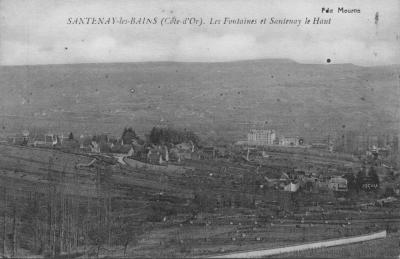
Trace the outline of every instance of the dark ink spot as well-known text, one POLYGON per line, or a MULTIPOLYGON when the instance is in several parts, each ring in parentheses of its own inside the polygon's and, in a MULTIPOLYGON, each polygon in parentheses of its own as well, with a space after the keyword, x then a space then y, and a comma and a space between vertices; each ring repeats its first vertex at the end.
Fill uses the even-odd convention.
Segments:
POLYGON ((329 57, 326 61, 327 63, 331 63, 331 59, 329 57))
POLYGON ((345 128, 347 126, 343 124, 342 127, 343 128, 345 128))
POLYGON ((239 90, 238 92, 239 96, 241 93, 239 90))
POLYGON ((363 101, 365 101, 365 97, 363 97, 359 98, 363 101))
POLYGON ((220 96, 223 96, 223 93, 220 93, 220 96))
POLYGON ((68 47, 63 48, 66 50, 68 50, 68 47))
POLYGON ((375 17, 375 24, 377 25, 379 21, 379 12, 376 12, 375 17))

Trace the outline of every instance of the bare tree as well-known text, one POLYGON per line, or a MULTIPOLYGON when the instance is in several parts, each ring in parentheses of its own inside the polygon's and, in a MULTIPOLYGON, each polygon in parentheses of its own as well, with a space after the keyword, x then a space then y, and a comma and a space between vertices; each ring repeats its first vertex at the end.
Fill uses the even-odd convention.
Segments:
POLYGON ((12 238, 12 257, 15 257, 17 253, 17 216, 16 199, 15 190, 13 190, 13 216, 12 227, 13 231, 12 238))
POLYGON ((2 249, 3 257, 7 256, 6 255, 6 220, 7 202, 7 191, 6 187, 4 187, 3 204, 3 232, 2 249))

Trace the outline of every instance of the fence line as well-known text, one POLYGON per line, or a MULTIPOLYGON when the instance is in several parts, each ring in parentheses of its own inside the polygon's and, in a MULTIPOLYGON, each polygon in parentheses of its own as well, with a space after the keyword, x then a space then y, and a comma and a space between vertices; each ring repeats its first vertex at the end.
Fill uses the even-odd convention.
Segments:
POLYGON ((207 258, 254 258, 267 256, 276 255, 284 253, 294 252, 312 249, 328 247, 343 245, 361 242, 377 239, 384 238, 387 236, 386 230, 383 231, 367 235, 337 239, 317 242, 299 245, 271 249, 252 251, 242 252, 226 254, 222 255, 211 256, 207 258))

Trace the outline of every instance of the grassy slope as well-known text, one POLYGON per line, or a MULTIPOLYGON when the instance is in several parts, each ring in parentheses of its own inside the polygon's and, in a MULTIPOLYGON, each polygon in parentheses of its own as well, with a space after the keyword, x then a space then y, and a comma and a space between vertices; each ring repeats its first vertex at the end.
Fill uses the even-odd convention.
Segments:
POLYGON ((340 65, 306 65, 284 60, 262 60, 226 63, 148 63, 60 65, 42 66, 0 67, 0 133, 8 132, 12 130, 37 126, 44 126, 56 129, 60 128, 77 132, 112 132, 120 135, 121 128, 127 125, 133 126, 140 132, 144 132, 156 124, 172 124, 181 128, 190 127, 205 137, 243 138, 248 126, 241 124, 250 121, 268 121, 268 125, 286 134, 300 134, 307 137, 324 135, 345 125, 349 128, 366 128, 368 124, 371 129, 398 129, 398 115, 399 85, 398 66, 367 68, 359 67, 348 64, 340 65))

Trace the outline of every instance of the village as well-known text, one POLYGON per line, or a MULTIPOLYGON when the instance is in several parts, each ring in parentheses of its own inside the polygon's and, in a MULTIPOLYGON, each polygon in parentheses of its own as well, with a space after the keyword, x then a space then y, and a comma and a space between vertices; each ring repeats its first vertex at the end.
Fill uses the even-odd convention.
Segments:
POLYGON ((44 218, 59 218, 61 223, 36 223, 36 231, 51 231, 53 239, 39 238, 24 228, 24 206, 18 208, 14 214, 12 206, 8 215, 18 218, 8 230, 14 230, 19 239, 7 241, 5 246, 14 251, 16 244, 33 238, 36 242, 23 245, 38 254, 43 249, 54 256, 63 251, 70 253, 86 247, 82 255, 124 256, 128 255, 143 256, 160 256, 161 250, 172 256, 199 256, 230 252, 238 250, 264 248, 367 234, 383 230, 389 233, 397 233, 399 227, 400 181, 398 170, 398 141, 396 135, 360 136, 353 132, 342 134, 340 138, 326 137, 311 141, 299 136, 286 136, 273 129, 251 129, 244 133, 245 140, 234 140, 230 143, 214 145, 203 141, 196 133, 188 129, 181 130, 168 127, 156 126, 143 136, 139 136, 132 127, 125 127, 119 137, 108 133, 88 135, 70 133, 54 133, 23 129, 20 133, 3 136, 0 146, 2 168, 0 178, 2 184, 17 186, 12 190, 6 190, 8 203, 15 207, 12 194, 17 190, 22 205, 33 196, 36 204, 47 204, 56 211, 66 206, 59 217, 37 209, 44 218), (71 226, 63 223, 70 216, 61 214, 86 205, 70 221, 71 226), (107 238, 99 240, 96 236, 104 234, 102 224, 106 225, 107 238), (67 227, 77 232, 71 236, 61 233, 67 227), (166 237, 164 231, 176 231, 176 238, 166 237), (129 237, 132 231, 139 233, 134 242, 129 237), (94 222, 82 228, 86 221, 94 222), (65 198, 74 202, 65 204, 65 198), (82 240, 75 239, 80 234, 82 240))
POLYGON ((113 157, 121 164, 147 168, 176 170, 187 162, 204 160, 247 163, 257 165, 256 172, 264 165, 270 164, 278 154, 305 154, 311 156, 348 161, 337 168, 333 167, 326 170, 313 166, 311 160, 308 165, 302 163, 289 167, 279 175, 274 174, 264 177, 262 185, 268 188, 290 192, 297 192, 300 188, 307 191, 324 190, 329 190, 338 194, 343 194, 353 190, 362 190, 368 192, 389 188, 393 194, 400 195, 400 183, 393 184, 393 179, 397 179, 399 174, 393 163, 393 159, 398 153, 398 136, 356 136, 353 131, 347 133, 346 140, 335 141, 329 138, 324 141, 313 142, 309 143, 302 137, 296 136, 285 137, 270 129, 251 129, 247 134, 247 139, 222 146, 200 145, 200 139, 194 132, 187 130, 181 131, 165 127, 154 127, 144 140, 139 137, 131 127, 123 130, 121 137, 117 137, 107 133, 96 135, 75 137, 73 133, 61 134, 50 133, 33 135, 28 130, 24 130, 19 134, 3 138, 2 142, 15 145, 30 146, 42 148, 51 148, 76 153, 101 154, 113 157), (392 185, 387 185, 387 177, 391 177, 392 185))
MULTIPOLYGON (((75 233, 82 236, 81 241, 56 231, 86 223, 72 220, 73 225, 40 223, 35 231, 42 231, 50 228, 54 236, 50 244, 43 237, 27 246, 32 251, 43 249, 54 256, 62 250, 71 253, 84 247, 98 247, 97 253, 111 256, 120 255, 132 255, 131 248, 136 256, 159 256, 160 249, 153 249, 156 243, 172 256, 200 256, 246 249, 257 249, 366 234, 382 230, 396 234, 400 225, 398 210, 400 206, 400 180, 397 161, 398 153, 398 141, 396 135, 370 136, 358 136, 353 132, 347 133, 346 138, 317 138, 311 141, 299 136, 286 136, 273 129, 260 129, 252 128, 244 135, 247 140, 235 140, 230 143, 215 145, 205 142, 194 132, 188 129, 181 130, 163 126, 156 126, 143 136, 139 136, 132 127, 125 127, 119 137, 108 133, 88 135, 69 133, 47 133, 43 130, 23 130, 19 133, 3 136, 0 146, 2 168, 0 180, 4 187, 11 183, 16 189, 8 191, 8 198, 13 205, 11 193, 18 190, 22 204, 33 194, 37 204, 45 204, 47 199, 57 212, 65 200, 64 195, 75 202, 67 206, 66 211, 73 210, 76 206, 87 209, 76 214, 94 223, 75 233), (100 242, 96 235, 103 235, 101 224, 106 224, 108 237, 100 242), (163 231, 176 231, 176 239, 165 239, 163 231), (134 242, 127 238, 133 231, 141 233, 134 242), (91 231, 98 234, 90 236, 91 231)), ((6 242, 14 250, 16 242, 21 242, 29 237, 36 240, 34 233, 27 232, 17 240, 6 242)), ((16 231, 25 229, 22 217, 16 231)), ((11 215, 23 215, 24 211, 22 206, 16 213, 11 215)), ((89 249, 82 253, 87 256, 96 253, 89 249)), ((61 215, 59 219, 63 222, 69 217, 61 215)), ((54 217, 42 211, 44 218, 54 217)))
POLYGON ((319 3, 312 1, 117 1, 63 1, 62 5, 49 0, 0 0, 0 258, 9 258, 333 258, 400 258, 400 105, 399 64, 398 0, 319 3))

